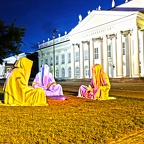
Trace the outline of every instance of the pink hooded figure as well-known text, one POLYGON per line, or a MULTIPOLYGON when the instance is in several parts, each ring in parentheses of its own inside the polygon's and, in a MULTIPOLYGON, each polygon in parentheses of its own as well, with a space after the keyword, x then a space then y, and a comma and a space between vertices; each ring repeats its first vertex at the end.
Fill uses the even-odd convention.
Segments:
POLYGON ((48 96, 59 96, 63 95, 63 93, 62 86, 59 84, 57 84, 52 74, 51 72, 50 74, 49 66, 47 64, 43 64, 45 65, 42 65, 41 71, 38 73, 37 73, 33 82, 32 85, 35 88, 43 88, 45 92, 45 95, 48 96))

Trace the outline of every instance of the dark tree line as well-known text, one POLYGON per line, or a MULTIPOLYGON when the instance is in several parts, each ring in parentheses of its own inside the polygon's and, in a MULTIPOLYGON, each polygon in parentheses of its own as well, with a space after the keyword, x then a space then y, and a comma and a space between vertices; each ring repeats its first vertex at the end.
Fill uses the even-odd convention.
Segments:
POLYGON ((25 44, 24 43, 21 38, 25 36, 25 32, 26 28, 23 26, 16 27, 15 25, 16 21, 15 19, 12 23, 13 24, 5 25, 5 24, 0 18, 0 63, 2 63, 2 59, 3 59, 10 55, 16 55, 22 52, 20 50, 21 45, 25 44))

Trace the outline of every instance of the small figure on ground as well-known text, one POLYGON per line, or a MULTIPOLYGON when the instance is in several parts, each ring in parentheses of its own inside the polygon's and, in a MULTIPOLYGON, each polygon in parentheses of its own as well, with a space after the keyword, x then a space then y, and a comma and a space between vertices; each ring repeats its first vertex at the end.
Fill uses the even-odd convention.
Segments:
POLYGON ((16 62, 13 69, 7 79, 4 85, 4 89, 3 87, 4 93, 4 105, 8 106, 46 106, 48 105, 46 101, 46 96, 45 98, 44 90, 40 88, 36 89, 32 88, 34 87, 28 86, 28 84, 31 72, 32 64, 33 66, 33 61, 29 60, 28 58, 22 57, 16 62))
POLYGON ((63 94, 62 86, 59 84, 57 84, 52 74, 51 72, 50 74, 49 66, 47 64, 43 64, 45 65, 42 65, 41 71, 37 73, 33 82, 32 85, 35 88, 40 88, 44 89, 46 97, 47 96, 62 96, 63 94))
POLYGON ((95 64, 92 68, 92 76, 89 86, 86 86, 82 85, 79 87, 78 96, 79 97, 97 100, 101 100, 116 99, 113 97, 109 97, 109 91, 111 87, 109 79, 107 75, 103 70, 101 65, 99 64, 95 64))

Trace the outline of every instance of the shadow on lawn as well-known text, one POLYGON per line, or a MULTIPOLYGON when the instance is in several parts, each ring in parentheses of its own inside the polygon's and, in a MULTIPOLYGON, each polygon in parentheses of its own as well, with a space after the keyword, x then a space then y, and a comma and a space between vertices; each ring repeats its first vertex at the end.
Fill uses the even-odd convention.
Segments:
POLYGON ((78 92, 76 92, 64 90, 64 94, 65 92, 66 94, 63 95, 67 95, 68 92, 69 95, 77 96, 78 94, 78 92))
POLYGON ((4 93, 0 93, 0 101, 2 101, 3 103, 4 99, 4 93))

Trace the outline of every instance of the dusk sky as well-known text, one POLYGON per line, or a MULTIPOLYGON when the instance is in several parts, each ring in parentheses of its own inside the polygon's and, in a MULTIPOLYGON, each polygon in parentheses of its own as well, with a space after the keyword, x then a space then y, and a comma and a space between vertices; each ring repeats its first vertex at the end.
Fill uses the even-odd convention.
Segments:
MULTIPOLYGON (((74 28, 78 23, 79 19, 78 17, 80 13, 84 19, 87 15, 87 13, 90 9, 90 11, 97 9, 100 5, 102 10, 106 10, 111 9, 112 1, 113 0, 0 0, 0 19, 4 21, 6 25, 12 23, 16 18, 16 26, 20 26, 25 25, 26 29, 25 37, 23 37, 23 42, 27 45, 23 45, 20 50, 24 52, 33 52, 37 50, 32 47, 37 47, 38 42, 42 43, 43 40, 47 41, 48 38, 52 39, 52 30, 57 29, 56 37, 58 37, 58 34, 62 34, 60 35, 63 36, 65 31, 70 32, 72 28, 74 28)), ((115 0, 115 6, 125 3, 125 0, 115 0)))

